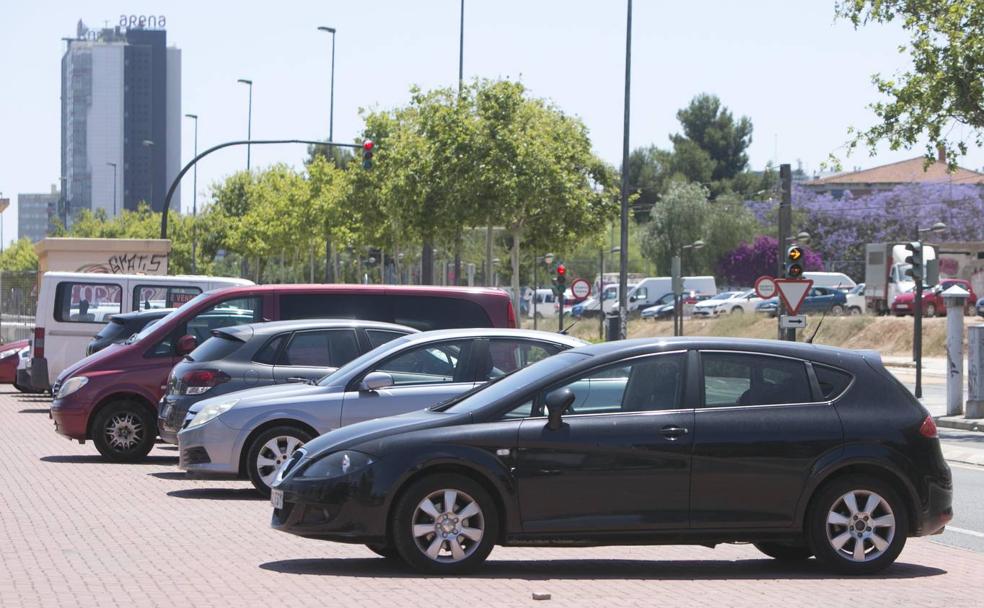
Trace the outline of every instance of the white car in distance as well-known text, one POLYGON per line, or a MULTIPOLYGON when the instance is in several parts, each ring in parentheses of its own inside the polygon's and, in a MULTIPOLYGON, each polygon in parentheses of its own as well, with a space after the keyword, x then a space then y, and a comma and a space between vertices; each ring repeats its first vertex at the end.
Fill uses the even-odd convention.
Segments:
POLYGON ((733 314, 754 313, 756 305, 763 300, 756 295, 754 289, 742 291, 724 292, 715 297, 696 304, 693 315, 706 317, 717 316, 724 313, 733 314))

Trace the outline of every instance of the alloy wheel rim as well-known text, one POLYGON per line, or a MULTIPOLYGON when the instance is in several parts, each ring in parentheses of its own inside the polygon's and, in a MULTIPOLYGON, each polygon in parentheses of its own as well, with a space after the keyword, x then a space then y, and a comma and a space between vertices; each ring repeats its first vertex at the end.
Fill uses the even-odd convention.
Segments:
POLYGON ((441 563, 456 563, 466 559, 477 550, 484 535, 485 527, 484 513, 476 501, 466 493, 456 489, 442 489, 431 493, 419 502, 412 516, 411 528, 414 541, 420 552, 433 561, 441 563))
POLYGON ((105 434, 107 441, 112 448, 118 451, 125 451, 131 449, 143 440, 144 426, 137 416, 130 413, 122 413, 114 416, 107 424, 105 428, 105 434))
POLYGON ((875 492, 860 489, 849 491, 837 499, 830 508, 826 521, 826 533, 830 545, 839 556, 849 561, 860 563, 872 561, 882 556, 890 547, 895 537, 896 525, 894 514, 888 502, 875 492))
POLYGON ((303 443, 300 439, 290 436, 277 436, 267 441, 260 449, 256 459, 256 466, 260 477, 265 485, 272 486, 276 473, 283 464, 288 461, 293 454, 303 443))

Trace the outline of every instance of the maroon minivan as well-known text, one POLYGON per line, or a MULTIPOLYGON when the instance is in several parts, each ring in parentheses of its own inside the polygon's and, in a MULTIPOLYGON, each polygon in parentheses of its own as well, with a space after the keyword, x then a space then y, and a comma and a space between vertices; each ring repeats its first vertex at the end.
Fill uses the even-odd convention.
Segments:
POLYGON ((139 461, 152 449, 157 433, 157 405, 164 392, 169 372, 175 364, 219 327, 255 322, 312 318, 343 318, 381 321, 410 326, 424 331, 438 329, 480 327, 516 327, 516 316, 508 294, 498 289, 413 286, 323 285, 264 285, 227 288, 203 293, 122 344, 115 344, 63 370, 52 388, 54 399, 50 412, 57 432, 81 442, 91 438, 102 455, 109 460, 125 462, 139 461))

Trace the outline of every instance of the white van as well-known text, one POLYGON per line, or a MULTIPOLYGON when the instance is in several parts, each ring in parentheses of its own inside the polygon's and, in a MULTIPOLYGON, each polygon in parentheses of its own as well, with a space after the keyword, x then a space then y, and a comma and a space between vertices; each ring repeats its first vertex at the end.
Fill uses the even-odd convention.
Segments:
POLYGON ((168 276, 59 272, 48 272, 43 275, 39 292, 30 366, 31 386, 40 390, 48 390, 61 371, 84 357, 86 344, 108 322, 111 315, 154 308, 177 308, 204 291, 233 286, 253 285, 249 280, 234 278, 199 276, 168 276))
POLYGON ((539 288, 533 293, 528 314, 529 318, 533 318, 535 314, 538 314, 538 318, 552 318, 558 315, 557 305, 558 301, 556 295, 552 289, 546 288, 539 288))
MULTIPOLYGON (((644 309, 657 303, 660 298, 672 291, 672 277, 648 277, 639 282, 634 289, 629 290, 628 297, 628 308, 630 312, 644 309)), ((716 282, 714 276, 695 276, 691 277, 683 277, 684 292, 693 292, 697 296, 712 296, 717 294, 716 282)))
POLYGON ((834 272, 815 272, 811 271, 802 273, 802 278, 813 280, 813 287, 822 287, 840 290, 846 292, 856 287, 857 283, 844 273, 834 272))

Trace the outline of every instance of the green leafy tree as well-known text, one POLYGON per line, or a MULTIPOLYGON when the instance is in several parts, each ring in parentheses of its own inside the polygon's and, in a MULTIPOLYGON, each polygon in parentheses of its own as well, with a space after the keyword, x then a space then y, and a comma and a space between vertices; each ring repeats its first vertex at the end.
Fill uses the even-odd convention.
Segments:
POLYGON ((887 141, 892 149, 909 148, 925 137, 927 141, 926 155, 931 158, 938 147, 946 150, 953 166, 958 156, 966 154, 968 138, 979 147, 984 145, 984 4, 979 0, 843 0, 836 5, 838 15, 851 21, 856 28, 872 23, 899 23, 909 35, 909 43, 898 50, 911 56, 912 66, 908 71, 888 77, 877 74, 871 78, 879 93, 888 99, 870 105, 881 122, 866 130, 852 130, 852 148, 862 142, 873 149, 879 141, 887 141), (953 125, 965 125, 967 139, 955 137, 953 125))
POLYGON ((28 271, 37 270, 38 266, 38 259, 33 245, 28 238, 22 238, 5 248, 0 258, 0 270, 7 271, 28 271))
MULTIPOLYGON (((670 275, 672 257, 681 254, 683 246, 705 238, 704 230, 709 211, 708 192, 703 185, 682 181, 673 181, 653 211, 648 227, 642 238, 642 252, 655 264, 658 274, 670 275)), ((694 257, 693 252, 689 251, 684 261, 690 270, 694 257)))
MULTIPOLYGON (((693 99, 688 106, 677 112, 677 117, 683 128, 683 134, 670 136, 676 150, 679 154, 686 142, 691 142, 706 153, 710 160, 711 180, 717 181, 730 180, 746 169, 748 162, 746 151, 752 140, 752 123, 746 116, 736 120, 728 108, 724 107, 717 96, 709 94, 700 94, 693 99)), ((694 154, 688 150, 687 155, 694 154)), ((691 178, 694 181, 705 181, 691 178)))

